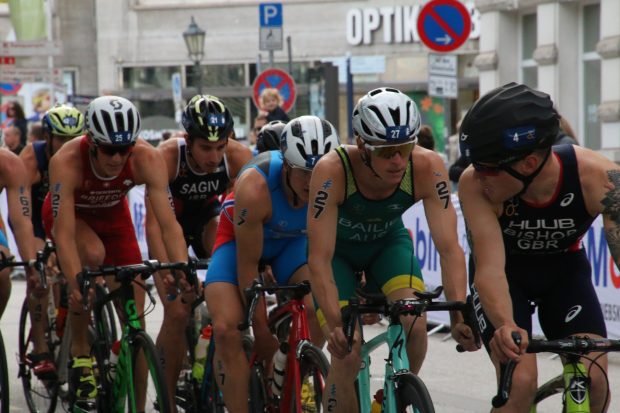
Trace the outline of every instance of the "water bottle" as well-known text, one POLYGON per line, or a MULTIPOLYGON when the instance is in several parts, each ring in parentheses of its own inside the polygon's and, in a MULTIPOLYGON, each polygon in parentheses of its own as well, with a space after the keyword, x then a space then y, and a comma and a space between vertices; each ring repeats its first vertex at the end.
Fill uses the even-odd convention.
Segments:
POLYGON ((202 382, 204 374, 204 369, 208 352, 208 348, 212 333, 212 326, 208 325, 202 329, 202 330, 195 348, 194 357, 194 362, 192 368, 192 377, 198 381, 198 382, 202 382))
POLYGON ((282 342, 274 357, 274 366, 272 386, 272 391, 275 396, 280 396, 281 394, 284 380, 287 354, 289 350, 289 346, 287 342, 282 342))
POLYGON ((372 401, 371 408, 371 413, 381 413, 382 411, 383 395, 383 389, 379 389, 375 394, 372 401))
POLYGON ((119 339, 112 344, 111 351, 109 359, 109 373, 110 381, 114 381, 116 373, 116 365, 117 365, 121 347, 119 339))

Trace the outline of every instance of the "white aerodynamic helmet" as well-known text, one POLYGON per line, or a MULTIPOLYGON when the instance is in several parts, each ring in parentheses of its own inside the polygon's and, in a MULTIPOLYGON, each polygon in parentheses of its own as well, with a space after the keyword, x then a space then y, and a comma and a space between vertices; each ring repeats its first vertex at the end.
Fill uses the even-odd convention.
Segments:
POLYGON ((397 144, 417 141, 417 136, 419 132, 421 121, 415 102, 399 90, 392 88, 385 87, 372 90, 360 99, 353 110, 352 119, 352 126, 355 132, 366 142, 384 144, 397 144))
POLYGON ((320 158, 332 149, 336 148, 340 143, 338 135, 336 130, 331 123, 316 116, 301 116, 288 122, 282 132, 281 137, 281 150, 286 161, 293 166, 311 170, 316 164, 320 158))
POLYGON ((125 98, 116 96, 102 96, 91 101, 86 111, 86 116, 85 129, 90 133, 96 144, 111 145, 127 145, 135 143, 140 129, 140 115, 135 105, 125 98))

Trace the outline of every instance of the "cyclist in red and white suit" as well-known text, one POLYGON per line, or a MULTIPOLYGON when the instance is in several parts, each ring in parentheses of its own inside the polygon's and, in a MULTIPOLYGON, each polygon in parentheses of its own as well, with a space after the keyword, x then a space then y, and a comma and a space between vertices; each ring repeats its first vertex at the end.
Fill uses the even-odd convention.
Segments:
MULTIPOLYGON (((76 401, 89 403, 97 394, 87 338, 89 315, 83 310, 82 299, 76 279, 83 266, 133 264, 142 261, 125 195, 134 185, 145 184, 152 209, 161 229, 167 254, 171 261, 187 261, 187 251, 181 228, 175 219, 168 190, 168 181, 165 164, 160 154, 147 142, 138 138, 140 119, 138 111, 129 100, 114 96, 105 96, 93 100, 86 111, 86 135, 65 144, 50 161, 50 191, 43 207, 43 216, 46 232, 55 239, 60 263, 69 285, 69 308, 72 313, 72 343, 71 382, 76 401)), ((144 406, 146 374, 138 374, 138 406, 144 406)), ((144 307, 144 289, 134 286, 137 310, 140 315, 144 307)), ((108 288, 117 288, 112 279, 108 279, 108 288)), ((146 371, 144 365, 141 373, 146 371)))

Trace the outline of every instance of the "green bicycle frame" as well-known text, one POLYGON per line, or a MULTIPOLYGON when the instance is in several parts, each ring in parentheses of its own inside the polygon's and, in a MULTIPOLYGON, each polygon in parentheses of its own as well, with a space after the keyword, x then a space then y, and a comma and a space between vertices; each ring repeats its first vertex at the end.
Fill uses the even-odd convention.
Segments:
MULTIPOLYGON (((564 413, 591 413, 590 404, 588 379, 584 364, 579 361, 570 361, 564 364, 563 373, 563 389, 565 409, 564 413)), ((530 410, 530 413, 537 413, 537 406, 533 405, 530 410)), ((546 386, 555 381, 555 379, 544 385, 546 386)))
POLYGON ((112 386, 113 391, 112 398, 114 401, 114 411, 119 412, 125 412, 125 402, 128 390, 129 388, 130 411, 136 411, 136 396, 134 392, 134 386, 128 384, 133 380, 134 375, 133 366, 133 356, 129 341, 130 333, 132 329, 138 330, 142 329, 138 316, 134 298, 126 301, 125 306, 125 312, 127 315, 127 322, 122 329, 122 335, 120 341, 121 346, 116 366, 116 374, 112 386))
POLYGON ((360 409, 360 413, 370 413, 371 409, 370 386, 370 353, 386 342, 390 351, 390 356, 386 362, 383 388, 384 392, 382 411, 384 413, 396 413, 396 402, 394 382, 395 373, 404 370, 409 372, 409 363, 406 350, 406 341, 403 332, 403 328, 401 324, 391 324, 388 327, 386 332, 381 333, 369 341, 362 344, 361 353, 362 363, 360 371, 357 378, 360 409))

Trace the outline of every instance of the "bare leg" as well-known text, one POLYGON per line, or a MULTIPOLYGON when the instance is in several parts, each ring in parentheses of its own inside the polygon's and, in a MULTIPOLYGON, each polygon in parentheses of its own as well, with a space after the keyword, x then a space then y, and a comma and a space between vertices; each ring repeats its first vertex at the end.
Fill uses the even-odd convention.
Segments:
POLYGON ((221 282, 208 284, 205 290, 205 299, 208 303, 213 322, 214 334, 216 345, 214 367, 217 384, 222 392, 227 409, 231 413, 246 413, 248 409, 248 390, 249 374, 248 361, 243 350, 241 333, 237 328, 238 323, 243 319, 243 311, 237 285, 221 282))

